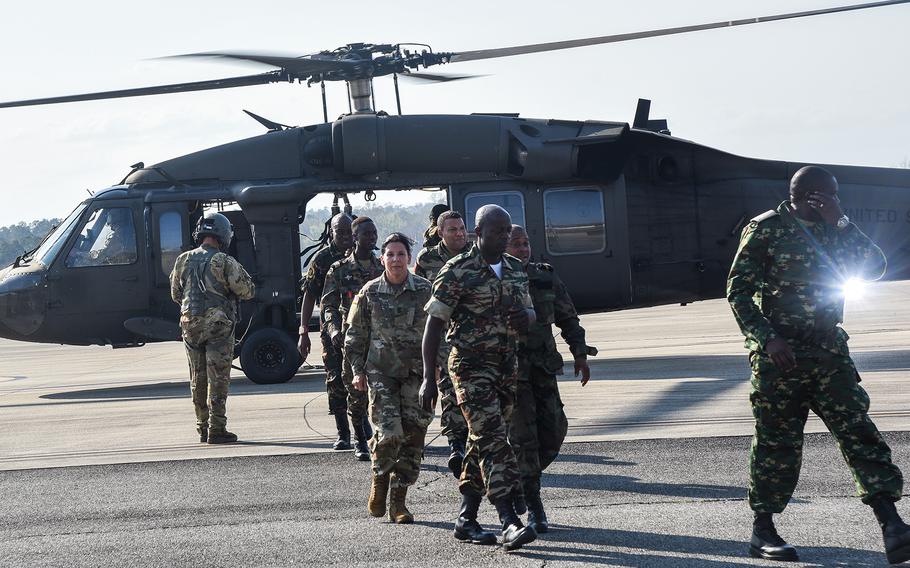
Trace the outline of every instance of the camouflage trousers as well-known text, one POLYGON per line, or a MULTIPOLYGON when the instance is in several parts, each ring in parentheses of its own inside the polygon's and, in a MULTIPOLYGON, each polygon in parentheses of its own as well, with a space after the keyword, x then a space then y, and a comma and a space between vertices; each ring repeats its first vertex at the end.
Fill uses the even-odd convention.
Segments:
POLYGON ((519 377, 517 389, 517 400, 509 431, 509 439, 516 456, 525 493, 540 492, 540 475, 557 457, 567 433, 568 424, 559 392, 556 376, 537 366, 519 364, 519 377))
POLYGON ((756 423, 750 458, 750 479, 749 502, 752 509, 761 512, 779 513, 785 508, 796 486, 801 466, 804 427, 810 410, 821 418, 837 442, 844 458, 852 473, 859 496, 867 503, 877 496, 887 496, 896 500, 901 497, 903 484, 901 471, 892 463, 890 449, 868 415, 869 397, 859 383, 859 376, 850 357, 815 348, 796 351, 797 368, 784 374, 779 371, 766 354, 753 352, 750 357, 752 371, 750 400, 756 423))
POLYGON ((347 411, 347 392, 342 378, 343 370, 343 354, 341 349, 333 345, 327 334, 321 332, 320 336, 323 350, 322 358, 326 375, 326 385, 329 413, 330 415, 343 414, 347 411))
POLYGON ((468 429, 466 452, 459 484, 462 493, 471 490, 486 494, 492 503, 508 498, 521 491, 521 478, 514 452, 508 440, 508 426, 513 411, 517 388, 516 361, 514 354, 462 352, 453 347, 448 363, 457 401, 465 418, 468 429))
POLYGON ((369 414, 375 429, 369 444, 374 475, 391 474, 391 487, 412 486, 417 480, 423 455, 426 432, 433 415, 420 406, 418 395, 421 378, 419 374, 413 373, 402 379, 379 374, 368 375, 369 391, 369 414))
POLYGON ((439 377, 437 383, 441 408, 440 422, 441 432, 448 439, 450 443, 459 442, 464 446, 468 436, 468 430, 466 421, 458 405, 457 399, 449 372, 447 362, 450 350, 448 345, 442 344, 439 353, 439 360, 442 364, 439 370, 439 377))
POLYGON ((217 432, 226 430, 226 401, 229 389, 230 375, 234 344, 233 325, 229 320, 217 319, 212 321, 200 317, 181 322, 182 334, 189 364, 191 393, 196 415, 197 430, 201 432, 204 428, 217 432))
POLYGON ((346 401, 348 413, 354 421, 355 424, 367 416, 369 400, 367 392, 360 391, 354 388, 353 383, 354 373, 348 360, 345 356, 342 360, 342 380, 346 394, 346 401))

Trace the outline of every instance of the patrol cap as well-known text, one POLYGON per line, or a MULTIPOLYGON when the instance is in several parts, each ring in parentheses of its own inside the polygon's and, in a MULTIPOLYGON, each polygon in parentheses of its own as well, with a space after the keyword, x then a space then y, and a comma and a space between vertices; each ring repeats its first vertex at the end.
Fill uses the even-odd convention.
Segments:
POLYGON ((214 212, 210 212, 199 220, 194 236, 198 243, 204 236, 212 236, 218 239, 221 244, 225 247, 229 245, 233 237, 233 228, 227 217, 220 213, 214 212))

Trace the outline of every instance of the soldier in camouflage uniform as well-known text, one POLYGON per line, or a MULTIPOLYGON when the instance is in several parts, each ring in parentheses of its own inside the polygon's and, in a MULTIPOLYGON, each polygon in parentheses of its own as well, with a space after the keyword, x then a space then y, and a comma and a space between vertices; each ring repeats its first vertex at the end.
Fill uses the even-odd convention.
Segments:
POLYGON ((200 441, 214 444, 235 442, 238 436, 226 430, 226 402, 229 386, 231 365, 234 355, 234 328, 237 321, 236 301, 253 299, 255 288, 252 280, 240 263, 222 251, 229 246, 233 233, 229 220, 219 213, 209 213, 200 222, 195 237, 200 246, 179 256, 170 277, 171 297, 180 307, 180 325, 189 363, 191 391, 200 441))
MULTIPOLYGON (((370 218, 362 216, 354 220, 352 226, 354 241, 354 250, 345 258, 333 264, 326 275, 325 284, 320 304, 323 330, 330 340, 333 347, 342 350, 347 327, 346 318, 353 299, 365 283, 382 274, 382 266, 373 253, 377 240, 377 228, 370 218)), ((357 442, 354 449, 355 458, 365 462, 370 459, 367 441, 372 434, 367 413, 367 394, 352 387, 353 375, 348 358, 342 354, 342 370, 341 377, 346 393, 346 404, 357 442)))
POLYGON ((559 392, 556 374, 563 374, 563 360, 557 349, 551 326, 556 324, 574 357, 575 377, 581 376, 581 386, 586 385, 590 377, 587 355, 596 355, 597 350, 585 344, 585 330, 581 327, 576 310, 565 286, 548 263, 530 263, 531 249, 527 233, 523 227, 513 224, 507 252, 522 262, 528 275, 530 292, 537 320, 520 340, 518 355, 518 396, 509 434, 509 438, 517 457, 528 511, 528 523, 538 533, 548 532, 548 522, 540 495, 540 480, 542 471, 556 459, 566 435, 568 424, 559 392))
POLYGON ((491 543, 492 534, 483 532, 476 517, 483 490, 496 508, 502 523, 503 546, 508 550, 516 549, 536 539, 535 529, 523 526, 515 511, 513 499, 521 493, 521 478, 516 459, 507 437, 507 428, 515 401, 517 384, 516 351, 518 334, 526 331, 534 316, 525 272, 517 259, 504 254, 511 230, 509 213, 499 206, 486 205, 477 212, 476 229, 477 243, 471 250, 448 261, 434 282, 432 299, 427 305, 428 319, 423 342, 424 367, 421 400, 425 409, 432 410, 437 395, 436 366, 441 332, 449 321, 447 339, 452 347, 448 364, 458 403, 467 422, 469 433, 465 459, 459 487, 463 497, 462 507, 455 529, 455 538, 478 543, 491 543))
MULTIPOLYGON (((448 465, 453 474, 457 477, 461 474, 468 432, 466 423, 457 402, 448 369, 447 363, 450 350, 448 343, 444 338, 441 343, 438 357, 439 367, 439 379, 437 384, 440 395, 441 409, 440 422, 442 434, 447 437, 450 449, 448 465)), ((437 227, 442 239, 437 245, 424 249, 418 254, 415 270, 416 274, 425 278, 432 282, 447 261, 467 250, 466 228, 462 217, 457 211, 445 211, 437 218, 437 227)))
POLYGON ((756 516, 749 550, 753 556, 781 560, 798 560, 797 551, 776 533, 771 514, 783 512, 797 483, 801 462, 804 426, 810 409, 819 416, 834 436, 854 477, 859 497, 872 507, 882 528, 888 560, 893 563, 910 559, 910 530, 899 517, 894 504, 902 495, 902 472, 892 463, 890 449, 868 415, 869 400, 849 353, 846 333, 839 325, 843 319, 843 284, 850 278, 878 279, 883 275, 886 263, 882 251, 844 215, 837 197, 838 181, 826 170, 811 165, 796 172, 790 183, 790 201, 752 220, 745 229, 728 279, 727 296, 750 351, 752 373, 750 398, 756 425, 751 451, 749 502, 756 516))
POLYGON ((345 346, 345 356, 354 373, 354 386, 362 393, 369 387, 370 416, 377 429, 370 442, 372 465, 372 481, 368 507, 371 516, 380 517, 386 515, 386 500, 389 493, 388 517, 395 523, 412 523, 413 517, 405 503, 408 487, 415 483, 419 473, 427 427, 432 419, 432 412, 420 407, 418 396, 422 367, 420 351, 423 325, 426 319, 425 305, 430 298, 431 282, 407 271, 411 256, 411 240, 399 233, 393 233, 382 243, 383 274, 367 283, 357 294, 350 309, 345 346))
POLYGON ((438 204, 433 206, 429 215, 430 224, 424 234, 424 240, 423 249, 429 249, 441 242, 441 236, 439 233, 437 222, 439 215, 449 210, 448 204, 438 204))
MULTIPOLYGON (((315 306, 322 297, 327 273, 332 265, 346 256, 353 243, 352 230, 352 220, 348 215, 339 213, 331 219, 331 240, 329 246, 318 252, 310 262, 308 271, 302 285, 303 295, 298 347, 302 357, 306 359, 310 351, 310 341, 307 327, 315 306)), ((323 361, 326 374, 329 414, 334 415, 337 429, 337 438, 332 447, 336 450, 351 450, 350 437, 350 430, 347 417, 347 394, 342 377, 342 358, 341 347, 333 344, 320 318, 320 337, 323 349, 323 361)))

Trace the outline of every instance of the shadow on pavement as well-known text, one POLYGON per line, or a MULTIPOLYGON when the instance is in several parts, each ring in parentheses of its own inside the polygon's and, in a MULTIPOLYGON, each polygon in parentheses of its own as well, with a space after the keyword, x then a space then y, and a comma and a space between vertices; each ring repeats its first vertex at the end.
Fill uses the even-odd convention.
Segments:
MULTIPOLYGON (((550 532, 542 536, 534 543, 514 554, 547 562, 552 561, 576 562, 636 567, 645 565, 726 567, 754 566, 754 560, 748 557, 747 540, 738 541, 687 535, 673 535, 586 527, 552 526, 550 532), (579 547, 547 546, 547 542, 628 548, 644 551, 610 551, 579 547), (729 560, 713 560, 702 558, 704 556, 729 557, 729 560)), ((878 551, 858 550, 839 547, 798 547, 802 565, 864 568, 885 565, 884 553, 878 551)), ((748 527, 744 527, 744 534, 748 534, 748 527)))
POLYGON ((548 472, 542 479, 542 484, 546 487, 600 491, 622 492, 643 495, 671 496, 704 499, 744 499, 747 494, 747 488, 741 487, 716 485, 680 483, 644 482, 635 477, 604 474, 565 474, 548 472))

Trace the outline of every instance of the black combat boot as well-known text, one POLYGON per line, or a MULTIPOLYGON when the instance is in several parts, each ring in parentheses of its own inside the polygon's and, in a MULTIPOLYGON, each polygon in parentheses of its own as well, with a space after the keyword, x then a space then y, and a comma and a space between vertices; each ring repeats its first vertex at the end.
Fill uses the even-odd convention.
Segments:
POLYGON ((753 557, 779 561, 799 561, 796 549, 784 541, 778 534, 774 526, 771 513, 756 512, 753 527, 753 532, 750 543, 750 555, 753 557))
POLYGON ((526 514, 528 510, 528 506, 526 501, 524 492, 520 489, 516 489, 513 493, 513 506, 517 514, 520 515, 526 514))
POLYGON ((525 498, 527 503, 528 513, 528 525, 534 529, 536 533, 540 534, 548 532, 548 521, 541 498, 539 487, 526 487, 525 492, 525 498))
POLYGON ((869 503, 873 510, 882 530, 887 560, 891 564, 898 564, 910 560, 910 528, 901 518, 898 514, 893 500, 887 497, 879 497, 869 503))
POLYGON ((358 419, 352 417, 352 424, 356 439, 356 444, 354 448, 354 456, 357 460, 364 461, 370 461, 370 453, 367 442, 368 439, 364 430, 364 420, 358 419))
POLYGON ((496 537, 492 532, 484 531, 477 520, 477 516, 482 497, 480 493, 469 490, 463 494, 463 498, 459 516, 455 523, 454 536, 457 540, 469 542, 473 544, 490 545, 495 545, 497 541, 496 537))
POLYGON ((236 434, 223 430, 209 430, 207 434, 207 444, 224 444, 237 442, 238 438, 236 434))
POLYGON ((465 454, 465 445, 462 440, 454 438, 450 438, 449 441, 450 454, 447 465, 454 477, 460 478, 463 466, 463 461, 465 454))
POLYGON ((197 427, 197 432, 199 435, 201 444, 202 443, 207 443, 208 435, 208 429, 204 427, 197 427))
POLYGON ((350 441, 350 434, 351 436, 347 415, 343 412, 338 411, 333 415, 336 423, 337 433, 337 438, 332 447, 333 450, 350 450, 352 447, 350 441))
POLYGON ((509 551, 516 550, 533 541, 538 537, 533 527, 524 527, 514 509, 512 496, 509 496, 494 503, 502 523, 502 543, 504 550, 509 551))

